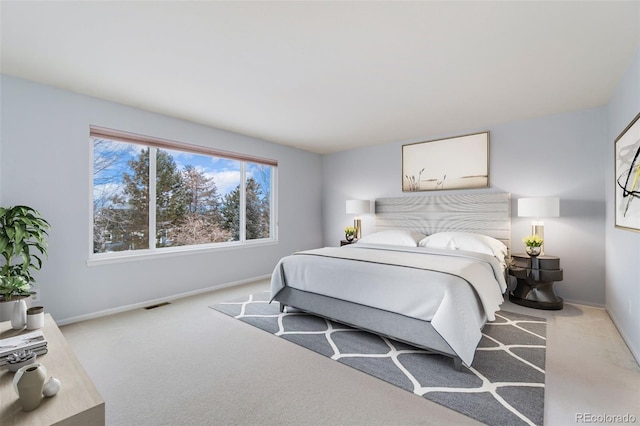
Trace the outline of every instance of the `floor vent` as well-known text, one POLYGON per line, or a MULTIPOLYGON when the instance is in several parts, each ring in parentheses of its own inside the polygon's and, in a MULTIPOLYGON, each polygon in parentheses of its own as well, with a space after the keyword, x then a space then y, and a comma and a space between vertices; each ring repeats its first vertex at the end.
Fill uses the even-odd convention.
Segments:
POLYGON ((161 303, 145 307, 144 309, 149 310, 164 306, 170 304, 170 302, 163 302, 161 303))

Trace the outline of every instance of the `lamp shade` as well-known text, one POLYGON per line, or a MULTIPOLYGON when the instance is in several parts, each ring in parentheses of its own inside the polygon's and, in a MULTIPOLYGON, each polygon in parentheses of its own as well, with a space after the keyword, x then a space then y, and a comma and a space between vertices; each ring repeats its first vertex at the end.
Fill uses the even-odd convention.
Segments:
POLYGON ((537 218, 554 217, 559 217, 559 198, 555 197, 548 197, 544 198, 522 198, 518 199, 518 217, 533 217, 537 218))
POLYGON ((346 214, 362 214, 370 212, 370 200, 346 200, 346 214))

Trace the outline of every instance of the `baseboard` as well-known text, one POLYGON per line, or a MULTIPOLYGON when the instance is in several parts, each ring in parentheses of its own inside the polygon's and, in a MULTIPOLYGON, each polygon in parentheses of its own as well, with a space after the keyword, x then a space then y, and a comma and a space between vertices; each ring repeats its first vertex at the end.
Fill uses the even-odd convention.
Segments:
POLYGON ((56 325, 61 326, 78 322, 97 318, 124 312, 170 301, 226 288, 238 286, 253 282, 270 278, 270 274, 223 284, 186 292, 173 295, 161 298, 153 299, 137 303, 99 311, 92 313, 64 319, 60 320, 56 320, 56 325))
POLYGON ((589 302, 575 300, 564 298, 564 303, 570 304, 573 305, 589 307, 593 308, 597 308, 606 310, 606 306, 605 304, 601 304, 589 302))
POLYGON ((635 359, 637 364, 640 365, 640 353, 630 344, 631 340, 625 333, 620 325, 619 321, 618 321, 613 313, 609 310, 607 310, 607 313, 611 319, 618 332, 622 338, 622 339, 635 359))

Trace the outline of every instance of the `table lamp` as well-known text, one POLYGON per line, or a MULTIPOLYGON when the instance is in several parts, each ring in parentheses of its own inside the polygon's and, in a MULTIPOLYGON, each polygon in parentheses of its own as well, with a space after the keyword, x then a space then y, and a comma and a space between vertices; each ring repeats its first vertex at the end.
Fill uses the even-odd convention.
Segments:
POLYGON ((356 215, 354 219, 354 227, 356 230, 356 239, 361 238, 361 218, 357 215, 368 213, 370 212, 370 200, 346 200, 346 213, 356 215))
POLYGON ((531 235, 538 235, 543 240, 543 244, 541 247, 541 255, 544 255, 544 222, 540 220, 540 218, 553 217, 559 217, 559 198, 555 197, 548 197, 544 198, 522 198, 518 199, 518 217, 533 217, 536 219, 532 223, 531 235))

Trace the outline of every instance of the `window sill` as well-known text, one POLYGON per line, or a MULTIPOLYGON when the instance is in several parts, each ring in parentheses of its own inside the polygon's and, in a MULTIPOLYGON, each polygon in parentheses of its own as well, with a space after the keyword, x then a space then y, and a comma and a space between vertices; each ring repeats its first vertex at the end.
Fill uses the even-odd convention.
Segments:
POLYGON ((278 241, 274 239, 265 239, 256 241, 242 242, 218 243, 216 245, 200 246, 189 246, 151 250, 139 250, 135 252, 118 252, 95 254, 91 254, 87 262, 87 266, 97 266, 111 264, 158 259, 163 258, 190 255, 197 255, 215 252, 266 246, 277 245, 278 241))

